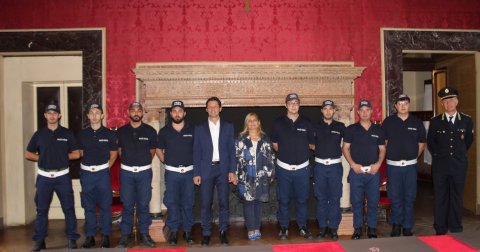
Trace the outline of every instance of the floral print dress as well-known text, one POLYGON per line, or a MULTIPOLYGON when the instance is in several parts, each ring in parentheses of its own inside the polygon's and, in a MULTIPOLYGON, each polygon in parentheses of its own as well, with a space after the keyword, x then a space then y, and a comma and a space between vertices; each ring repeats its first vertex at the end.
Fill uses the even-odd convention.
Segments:
POLYGON ((269 198, 270 184, 274 176, 275 164, 275 157, 272 145, 267 135, 262 135, 256 144, 251 140, 250 136, 240 137, 235 141, 237 163, 238 189, 243 199, 249 201, 258 200, 262 202, 268 202, 269 198))

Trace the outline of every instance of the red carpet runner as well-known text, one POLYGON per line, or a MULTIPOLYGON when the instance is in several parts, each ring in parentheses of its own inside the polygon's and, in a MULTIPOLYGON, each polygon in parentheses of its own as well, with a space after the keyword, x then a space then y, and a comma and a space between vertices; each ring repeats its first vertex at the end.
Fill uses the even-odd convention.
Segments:
POLYGON ((345 251, 341 245, 337 242, 324 242, 320 243, 315 243, 297 244, 277 245, 273 245, 272 247, 274 252, 316 252, 320 251, 325 252, 345 252, 345 251))
POLYGON ((439 252, 472 252, 476 252, 477 250, 469 246, 453 237, 449 235, 444 235, 440 236, 428 236, 418 237, 416 238, 422 241, 439 252))

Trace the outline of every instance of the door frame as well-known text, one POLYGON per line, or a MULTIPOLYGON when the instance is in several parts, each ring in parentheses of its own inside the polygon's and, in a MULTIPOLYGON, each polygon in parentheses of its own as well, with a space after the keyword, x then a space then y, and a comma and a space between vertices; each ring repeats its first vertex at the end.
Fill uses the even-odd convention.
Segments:
MULTIPOLYGON (((47 56, 82 55, 82 68, 83 96, 82 113, 87 110, 89 103, 96 102, 106 106, 106 28, 68 28, 66 29, 37 29, 15 30, 0 30, 0 40, 4 40, 12 42, 0 45, 0 89, 4 88, 5 84, 3 80, 3 61, 5 56, 47 56), (62 41, 69 41, 69 43, 62 43, 62 41)), ((8 146, 5 140, 5 128, 0 123, 0 229, 7 225, 24 225, 34 221, 34 215, 28 214, 13 224, 9 224, 8 217, 6 210, 6 172, 5 153, 8 146)), ((8 112, 4 100, 4 94, 0 94, 0 121, 4 121, 8 112)), ((33 196, 26 194, 17 196, 24 200, 33 201, 33 196)), ((24 183, 32 183, 25 177, 24 183)), ((88 120, 84 120, 84 127, 88 120)), ((23 167, 24 171, 27 171, 26 167, 23 167)), ((28 211, 35 211, 28 208, 28 211)))

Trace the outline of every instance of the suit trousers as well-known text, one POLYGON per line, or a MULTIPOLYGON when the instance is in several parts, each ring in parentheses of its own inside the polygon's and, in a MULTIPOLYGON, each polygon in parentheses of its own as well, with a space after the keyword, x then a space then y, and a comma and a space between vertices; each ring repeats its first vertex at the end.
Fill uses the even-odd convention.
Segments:
POLYGON ((208 178, 201 177, 201 182, 200 188, 201 194, 201 218, 202 232, 203 236, 210 236, 212 227, 212 206, 214 189, 216 188, 217 192, 219 208, 219 231, 226 231, 228 227, 229 221, 229 190, 228 173, 222 173, 219 165, 212 165, 210 175, 208 178))

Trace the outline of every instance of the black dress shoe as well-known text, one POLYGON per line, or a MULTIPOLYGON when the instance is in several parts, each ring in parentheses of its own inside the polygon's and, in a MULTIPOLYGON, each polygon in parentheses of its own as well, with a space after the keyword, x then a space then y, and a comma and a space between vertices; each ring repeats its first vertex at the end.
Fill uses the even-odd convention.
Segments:
POLYGON ((282 227, 279 233, 279 239, 282 240, 287 240, 288 238, 288 228, 284 228, 282 227))
POLYGON ((184 232, 183 237, 187 244, 190 244, 188 245, 194 244, 194 242, 191 232, 184 232))
POLYGON ((68 240, 68 244, 67 248, 70 249, 77 249, 78 247, 76 241, 77 240, 68 240))
POLYGON ((224 245, 228 245, 229 242, 227 238, 227 234, 226 231, 220 231, 219 237, 220 241, 221 244, 224 245))
POLYGON ((201 244, 203 246, 208 246, 210 242, 210 236, 203 236, 203 238, 201 244))
POLYGON ((301 227, 300 230, 300 236, 302 236, 304 238, 309 240, 313 238, 312 233, 305 227, 301 227))
POLYGON ((356 228, 355 227, 354 232, 352 236, 352 240, 357 240, 361 238, 362 234, 362 227, 358 227, 360 228, 356 228))
POLYGON ((401 225, 397 224, 394 223, 392 226, 392 230, 390 236, 393 237, 397 237, 401 235, 401 225))
POLYGON ((377 228, 374 228, 368 227, 367 232, 367 237, 371 239, 373 238, 377 238, 376 229, 377 228))
POLYGON ((337 231, 338 233, 338 229, 334 228, 330 228, 332 229, 329 229, 329 232, 332 240, 337 241, 339 238, 337 231))
POLYGON ((144 246, 152 248, 155 247, 156 244, 155 243, 152 239, 148 233, 144 233, 146 234, 141 234, 140 236, 140 240, 144 246))
POLYGON ((178 240, 177 236, 177 232, 170 232, 168 239, 169 246, 170 245, 175 245, 173 246, 177 245, 178 240))
POLYGON ((124 235, 122 234, 121 238, 117 246, 117 248, 127 248, 131 242, 130 235, 124 235))
POLYGON ((317 239, 322 239, 327 235, 328 231, 328 227, 320 227, 319 232, 317 236, 317 239))
POLYGON ((45 241, 42 239, 40 240, 35 241, 35 242, 34 246, 33 246, 31 251, 33 252, 37 252, 43 249, 46 249, 45 241))
POLYGON ((110 248, 110 240, 108 235, 103 235, 102 238, 100 247, 103 248, 110 248))
POLYGON ((403 236, 413 236, 413 233, 411 228, 403 228, 403 236))
POLYGON ((87 236, 84 243, 82 244, 81 248, 91 248, 95 246, 95 241, 94 236, 87 236))

